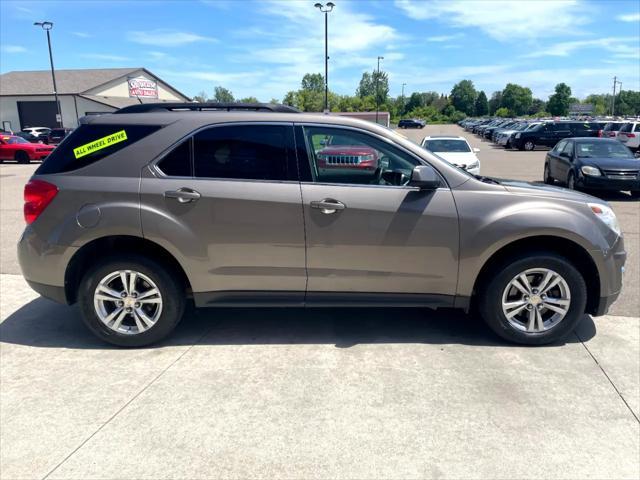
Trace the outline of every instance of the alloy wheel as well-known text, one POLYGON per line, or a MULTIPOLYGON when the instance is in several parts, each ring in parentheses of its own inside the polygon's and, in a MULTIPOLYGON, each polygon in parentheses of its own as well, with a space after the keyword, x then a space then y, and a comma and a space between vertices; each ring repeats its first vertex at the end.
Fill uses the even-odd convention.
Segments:
POLYGON ((139 272, 131 270, 121 270, 110 273, 98 283, 94 293, 94 305, 95 311, 100 321, 116 333, 132 335, 143 333, 153 327, 162 313, 163 301, 160 291, 155 283, 147 276, 139 272))
POLYGON ((571 295, 569 287, 564 278, 555 271, 545 268, 533 268, 520 273, 511 280, 504 289, 502 297, 502 310, 509 324, 517 330, 532 334, 544 333, 555 327, 564 319, 568 312, 571 304, 571 295))

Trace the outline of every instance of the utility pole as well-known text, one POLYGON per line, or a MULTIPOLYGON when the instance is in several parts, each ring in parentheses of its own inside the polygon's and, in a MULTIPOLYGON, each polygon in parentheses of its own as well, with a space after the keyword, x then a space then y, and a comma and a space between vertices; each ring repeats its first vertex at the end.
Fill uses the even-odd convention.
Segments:
POLYGON ((378 123, 379 111, 379 88, 380 66, 380 60, 385 58, 381 56, 377 56, 377 67, 376 84, 375 89, 376 95, 376 112, 375 119, 376 123, 378 123))
POLYGON ((328 51, 328 13, 331 12, 335 5, 331 2, 327 2, 326 6, 320 3, 317 3, 313 6, 318 9, 325 14, 325 81, 324 104, 324 108, 326 114, 329 111, 328 102, 328 58, 329 60, 328 51))
POLYGON ((621 82, 617 80, 617 76, 614 76, 613 83, 613 93, 611 109, 611 115, 615 117, 615 106, 616 86, 617 84, 620 85, 620 92, 621 90, 622 82, 621 82))
POLYGON ((39 26, 46 31, 47 40, 48 44, 48 48, 52 78, 54 94, 57 111, 57 115, 56 120, 59 127, 63 127, 62 119, 61 108, 58 97, 57 89, 54 66, 52 52, 51 42, 50 35, 50 31, 53 27, 53 23, 48 21, 42 22, 34 22, 34 26, 39 26))
POLYGON ((405 102, 405 98, 404 89, 406 85, 406 83, 402 83, 402 93, 401 93, 403 109, 404 111, 405 102))

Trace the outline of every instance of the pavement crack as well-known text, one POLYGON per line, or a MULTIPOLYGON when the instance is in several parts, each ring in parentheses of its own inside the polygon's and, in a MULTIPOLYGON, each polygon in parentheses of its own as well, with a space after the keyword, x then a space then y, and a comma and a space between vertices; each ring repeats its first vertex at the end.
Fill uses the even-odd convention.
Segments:
POLYGON ((577 332, 574 333, 582 345, 606 378, 614 389, 617 394, 622 401, 638 423, 640 423, 640 420, 636 414, 630 406, 615 384, 602 366, 593 354, 589 349, 583 340, 577 332))
POLYGON ((41 479, 45 480, 48 478, 71 457, 95 436, 107 425, 112 421, 126 408, 139 397, 165 373, 186 355, 192 348, 198 344, 211 332, 214 327, 213 326, 205 332, 191 345, 173 361, 163 369, 151 380, 110 417, 108 420, 101 425, 90 435, 84 440, 41 479))

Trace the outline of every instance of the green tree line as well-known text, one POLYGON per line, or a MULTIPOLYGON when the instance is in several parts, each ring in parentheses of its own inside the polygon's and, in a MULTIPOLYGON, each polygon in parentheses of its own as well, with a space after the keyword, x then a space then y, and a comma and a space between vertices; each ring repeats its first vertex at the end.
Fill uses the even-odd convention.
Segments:
MULTIPOLYGON (((434 92, 414 92, 406 96, 390 97, 388 75, 385 71, 363 72, 363 74, 354 95, 341 95, 328 91, 329 110, 334 111, 356 112, 367 111, 389 111, 394 122, 402 118, 420 118, 432 123, 445 123, 456 122, 465 117, 492 115, 504 117, 526 117, 563 116, 568 115, 570 106, 578 103, 594 105, 594 115, 605 115, 611 112, 612 94, 591 94, 581 101, 572 96, 571 88, 566 83, 559 83, 546 101, 533 97, 531 89, 514 83, 508 83, 503 90, 493 92, 489 99, 484 91, 477 91, 472 81, 465 79, 455 84, 449 94, 434 92)), ((320 112, 324 110, 324 76, 319 73, 308 73, 303 76, 299 89, 287 92, 281 102, 307 112, 320 112)), ((626 116, 640 115, 640 91, 622 90, 615 95, 615 115, 626 116)), ((213 98, 202 92, 193 99, 197 101, 234 102, 259 102, 255 97, 235 99, 231 91, 221 86, 215 86, 213 98)), ((278 99, 271 99, 268 103, 280 103, 278 99)))

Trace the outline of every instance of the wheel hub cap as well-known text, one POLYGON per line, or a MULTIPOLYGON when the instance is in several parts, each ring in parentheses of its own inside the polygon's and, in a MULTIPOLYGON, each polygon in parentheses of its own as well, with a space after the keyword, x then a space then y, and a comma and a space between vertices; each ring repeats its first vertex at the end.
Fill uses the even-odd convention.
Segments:
POLYGON ((542 268, 534 268, 522 272, 513 278, 505 287, 502 298, 502 310, 508 322, 513 328, 531 334, 543 333, 555 327, 564 319, 570 308, 571 298, 569 287, 563 277, 553 270, 542 268))
POLYGON ((94 307, 97 316, 107 327, 118 333, 132 335, 141 333, 153 327, 162 313, 163 299, 159 289, 149 277, 139 272, 131 270, 119 270, 111 273, 103 278, 98 284, 94 293, 94 307))

